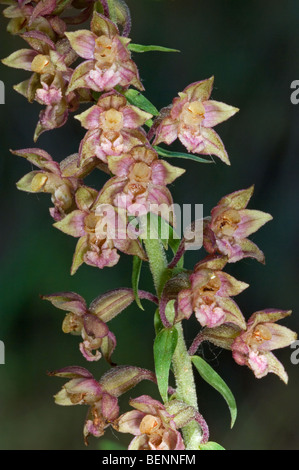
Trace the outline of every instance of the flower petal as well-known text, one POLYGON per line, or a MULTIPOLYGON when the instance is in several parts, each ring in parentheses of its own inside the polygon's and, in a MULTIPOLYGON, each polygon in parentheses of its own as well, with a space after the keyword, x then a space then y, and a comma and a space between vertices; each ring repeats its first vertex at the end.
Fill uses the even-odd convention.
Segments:
POLYGON ((208 79, 201 81, 193 83, 185 88, 183 92, 184 93, 186 93, 190 102, 196 101, 198 100, 203 102, 208 100, 212 92, 214 80, 213 76, 208 79))
POLYGON ((239 211, 239 214, 242 220, 238 224, 238 226, 233 235, 237 238, 246 238, 251 234, 255 232, 261 227, 268 222, 274 218, 269 214, 261 211, 244 209, 239 211))
POLYGON ((94 54, 96 35, 92 32, 88 30, 77 30, 79 31, 65 33, 66 36, 75 52, 81 57, 85 59, 94 59, 94 54))
POLYGON ((69 214, 62 220, 52 225, 57 228, 63 232, 74 237, 81 237, 85 235, 84 220, 86 216, 85 212, 79 210, 75 210, 69 214))
POLYGON ((176 179, 185 173, 186 170, 178 167, 176 167, 163 160, 155 160, 151 166, 152 170, 152 180, 154 184, 163 185, 163 184, 167 185, 172 183, 176 179))
POLYGON ((139 127, 144 125, 146 121, 152 118, 152 114, 143 111, 135 106, 131 105, 132 106, 127 106, 122 110, 124 121, 124 127, 127 128, 132 129, 136 129, 139 127))
POLYGON ((141 435, 141 432, 139 428, 141 422, 145 415, 145 413, 137 410, 133 410, 122 415, 119 419, 116 426, 117 431, 123 433, 129 433, 134 435, 137 436, 141 435))
POLYGON ((42 296, 42 299, 50 301, 55 307, 65 311, 71 312, 81 316, 85 314, 87 310, 85 300, 81 296, 75 293, 71 292, 58 292, 60 293, 51 294, 46 296, 42 296))
POLYGON ((99 120, 101 113, 101 112, 100 108, 96 105, 93 106, 82 113, 78 115, 75 116, 76 119, 80 121, 82 126, 86 129, 88 130, 99 129, 99 120))
POLYGON ((226 151, 223 143, 218 134, 212 129, 206 128, 202 128, 201 134, 203 138, 204 145, 204 149, 200 153, 207 155, 214 155, 221 159, 225 163, 230 166, 230 162, 226 151))
POLYGON ((77 89, 78 88, 88 88, 88 84, 87 79, 88 78, 90 73, 94 68, 95 64, 94 60, 89 60, 84 62, 77 66, 72 75, 67 92, 67 94, 77 89))
POLYGON ((29 49, 20 49, 10 55, 6 58, 2 59, 2 63, 7 66, 19 69, 23 69, 28 71, 32 71, 31 66, 33 59, 36 57, 37 53, 36 51, 29 49))
POLYGON ((203 103, 205 110, 205 117, 202 123, 203 127, 209 128, 213 127, 222 122, 228 119, 238 112, 240 110, 224 103, 210 100, 203 103))

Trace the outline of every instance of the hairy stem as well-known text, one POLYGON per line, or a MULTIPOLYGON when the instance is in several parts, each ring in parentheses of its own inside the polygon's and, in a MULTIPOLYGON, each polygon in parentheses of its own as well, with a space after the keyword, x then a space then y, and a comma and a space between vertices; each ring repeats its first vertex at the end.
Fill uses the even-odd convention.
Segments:
MULTIPOLYGON (((175 326, 178 332, 178 342, 172 359, 174 375, 175 375, 177 389, 176 392, 176 398, 183 401, 187 404, 194 407, 198 412, 197 396, 193 373, 191 358, 189 355, 185 344, 182 324, 180 323, 175 326)), ((191 422, 183 428, 183 433, 185 445, 188 450, 199 450, 199 445, 202 439, 202 433, 198 424, 195 420, 191 422)))
POLYGON ((149 239, 150 234, 148 232, 148 238, 144 240, 146 250, 149 260, 150 267, 153 278, 156 291, 159 298, 161 297, 162 291, 165 284, 169 277, 169 272, 167 268, 167 262, 164 250, 161 241, 158 239, 149 239))
MULTIPOLYGON (((192 367, 192 363, 186 347, 181 322, 175 326, 178 332, 178 343, 173 358, 173 369, 177 387, 176 392, 176 398, 183 401, 187 404, 192 406, 198 411, 197 401, 197 397, 192 367)), ((150 238, 150 234, 148 232, 148 238, 144 241, 154 282, 159 299, 165 283, 168 280, 169 274, 167 267, 167 262, 164 250, 160 240, 150 238)), ((200 427, 196 421, 192 421, 183 428, 183 433, 186 449, 191 450, 198 450, 202 437, 202 432, 200 427)))

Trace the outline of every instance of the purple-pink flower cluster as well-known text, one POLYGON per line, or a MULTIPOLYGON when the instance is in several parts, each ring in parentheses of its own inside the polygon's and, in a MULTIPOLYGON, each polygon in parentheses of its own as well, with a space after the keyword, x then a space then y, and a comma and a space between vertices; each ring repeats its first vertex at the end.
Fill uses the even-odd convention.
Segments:
MULTIPOLYGON (((21 37, 30 46, 16 51, 2 61, 5 65, 30 72, 28 79, 15 86, 15 90, 32 102, 36 101, 43 106, 34 135, 35 142, 43 132, 63 126, 72 112, 76 112, 82 103, 90 105, 76 116, 85 132, 77 152, 58 163, 45 151, 37 147, 11 151, 37 167, 17 182, 18 189, 32 193, 49 193, 53 206, 49 209, 55 228, 77 239, 71 271, 73 275, 83 263, 100 269, 116 266, 122 252, 148 262, 148 253, 131 220, 136 216, 143 217, 152 212, 162 216, 161 206, 172 212, 173 200, 168 186, 184 173, 184 169, 170 164, 160 157, 163 153, 160 143, 171 145, 177 138, 189 153, 214 155, 228 165, 230 161, 222 140, 213 128, 238 112, 237 108, 211 99, 214 77, 188 85, 170 104, 159 112, 139 92, 144 90, 137 67, 131 56, 129 33, 130 19, 124 0, 115 0, 113 16, 110 0, 31 0, 1 1, 9 6, 2 12, 9 19, 8 32, 21 37), (101 190, 85 185, 85 178, 96 169, 109 175, 101 190), (70 26, 82 24, 90 20, 90 29, 68 30, 70 26)), ((224 271, 228 264, 252 257, 264 264, 264 254, 248 237, 273 218, 268 213, 246 208, 254 192, 252 187, 224 196, 203 222, 203 245, 208 255, 196 264, 191 272, 178 265, 185 249, 185 239, 174 250, 175 256, 169 266, 163 268, 164 286, 160 299, 138 287, 114 289, 98 297, 88 305, 81 296, 73 292, 61 292, 42 297, 59 309, 67 312, 62 327, 65 333, 81 336, 80 351, 87 361, 92 362, 104 357, 112 368, 98 381, 84 368, 75 366, 62 369, 49 374, 69 379, 55 397, 55 403, 65 406, 86 404, 89 408, 83 431, 86 444, 89 436, 101 437, 109 425, 119 432, 134 435, 129 450, 185 450, 186 446, 180 429, 195 421, 201 432, 201 444, 208 442, 209 432, 206 422, 186 396, 182 402, 176 395, 176 390, 168 388, 166 395, 173 395, 163 404, 145 394, 129 401, 134 409, 121 415, 118 398, 143 380, 159 383, 158 374, 134 366, 116 366, 111 360, 117 341, 107 324, 136 300, 147 299, 159 305, 161 325, 156 321, 157 331, 170 328, 194 314, 201 328, 188 353, 193 356, 201 342, 208 341, 230 351, 238 365, 247 365, 259 379, 271 372, 276 374, 286 383, 288 378, 284 368, 271 351, 291 344, 296 338, 296 333, 275 323, 292 312, 270 309, 255 312, 247 322, 233 298, 249 286, 224 271)), ((159 264, 161 260, 151 259, 149 265, 159 264)))

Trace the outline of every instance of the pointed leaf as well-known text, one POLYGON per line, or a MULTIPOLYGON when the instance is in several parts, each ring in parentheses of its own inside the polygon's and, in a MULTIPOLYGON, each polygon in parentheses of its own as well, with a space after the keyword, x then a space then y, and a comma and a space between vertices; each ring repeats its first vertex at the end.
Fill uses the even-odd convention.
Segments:
POLYGON ((230 411, 231 417, 231 428, 234 424, 237 416, 237 408, 234 396, 229 388, 223 380, 213 368, 205 361, 201 357, 197 356, 193 356, 192 361, 199 373, 203 379, 220 393, 223 397, 227 403, 230 411))
POLYGON ((164 149, 158 146, 154 146, 154 148, 160 156, 167 158, 179 158, 193 160, 200 163, 214 163, 214 160, 210 159, 210 160, 203 158, 200 157, 196 155, 184 153, 182 152, 175 152, 164 149))
POLYGON ((135 300, 138 306, 141 310, 145 310, 144 309, 141 303, 138 292, 140 275, 142 266, 142 259, 141 259, 137 256, 133 256, 133 260, 132 281, 132 286, 135 298, 135 300))
POLYGON ((159 112, 155 106, 144 96, 139 92, 136 90, 131 89, 127 91, 124 94, 128 101, 128 102, 134 105, 150 114, 155 116, 159 115, 159 112))
POLYGON ((215 442, 210 441, 210 442, 205 443, 200 445, 200 450, 225 450, 221 445, 215 442))
POLYGON ((159 309, 157 309, 154 316, 154 326, 156 335, 158 335, 164 328, 164 326, 161 320, 159 309))
POLYGON ((168 392, 169 372, 173 355, 177 344, 178 338, 178 333, 177 328, 173 327, 171 328, 162 330, 157 336, 155 340, 154 347, 154 353, 155 367, 159 391, 164 402, 168 402, 168 392))
POLYGON ((128 49, 133 52, 141 53, 154 51, 163 52, 180 52, 179 50, 165 47, 161 46, 151 45, 145 45, 135 44, 131 43, 130 45, 129 43, 128 49))

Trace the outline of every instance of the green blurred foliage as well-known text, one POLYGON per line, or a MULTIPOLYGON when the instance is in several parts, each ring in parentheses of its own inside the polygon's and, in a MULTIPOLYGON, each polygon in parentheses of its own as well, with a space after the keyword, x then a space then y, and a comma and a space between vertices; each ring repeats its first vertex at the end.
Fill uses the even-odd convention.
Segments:
MULTIPOLYGON (((132 39, 134 43, 156 44, 181 50, 181 54, 149 53, 135 55, 146 90, 146 96, 159 108, 170 103, 173 97, 189 83, 215 75, 213 98, 240 107, 240 113, 217 129, 228 150, 232 164, 230 168, 219 162, 215 165, 203 165, 185 161, 180 162, 188 171, 171 189, 176 203, 203 203, 205 216, 224 194, 255 184, 256 188, 251 207, 270 212, 275 219, 251 238, 265 251, 267 263, 264 267, 252 260, 245 260, 229 268, 230 273, 252 285, 237 300, 245 316, 267 307, 293 309, 294 315, 283 324, 299 332, 298 289, 298 238, 299 234, 298 195, 299 108, 290 103, 290 83, 299 77, 298 57, 299 43, 299 5, 297 0, 262 2, 258 0, 184 0, 128 0, 133 19, 132 39)), ((61 328, 63 313, 40 299, 39 295, 65 290, 77 292, 89 301, 110 288, 130 285, 132 259, 124 255, 118 266, 102 272, 84 265, 73 278, 69 272, 75 241, 54 229, 48 212, 49 198, 45 195, 27 195, 16 190, 15 182, 32 168, 19 158, 10 155, 8 150, 33 146, 32 138, 39 110, 38 104, 30 105, 11 88, 29 74, 0 67, 0 78, 6 85, 6 104, 0 106, 1 126, 1 211, 0 338, 6 344, 6 365, 0 366, 0 449, 84 449, 81 433, 86 411, 84 407, 61 408, 54 405, 52 396, 63 384, 62 380, 47 377, 46 371, 69 365, 87 366, 79 352, 77 338, 63 335, 61 328)), ((229 431, 229 412, 214 390, 198 378, 200 410, 210 425, 211 439, 230 449, 298 449, 298 407, 299 367, 290 363, 290 349, 276 353, 290 375, 289 387, 285 387, 276 376, 268 376, 258 382, 250 371, 234 364, 229 353, 205 346, 202 354, 227 382, 236 397, 238 408, 238 418, 233 430, 229 431)), ((153 368, 152 350, 154 335, 153 321, 154 309, 147 304, 146 313, 133 306, 112 322, 110 326, 119 339, 114 359, 118 363, 153 368)), ((59 160, 76 151, 83 133, 78 122, 71 120, 64 128, 42 135, 37 145, 59 160)), ((9 37, 5 30, 6 20, 0 18, 1 58, 24 45, 22 39, 9 37)), ((158 398, 156 387, 143 383, 121 399, 122 409, 128 410, 128 397, 148 393, 158 398)), ((101 449, 127 445, 130 439, 109 430, 101 449)), ((148 266, 143 266, 141 288, 152 290, 148 266)), ((186 329, 187 343, 191 344, 197 325, 192 319, 186 329)), ((88 367, 98 378, 108 367, 101 362, 88 367)), ((88 183, 100 188, 106 177, 98 172, 88 183)), ((186 255, 187 266, 191 267, 202 254, 191 252, 186 255)), ((99 448, 99 442, 91 439, 90 449, 99 448)), ((173 150, 182 150, 179 144, 174 144, 173 150)))

